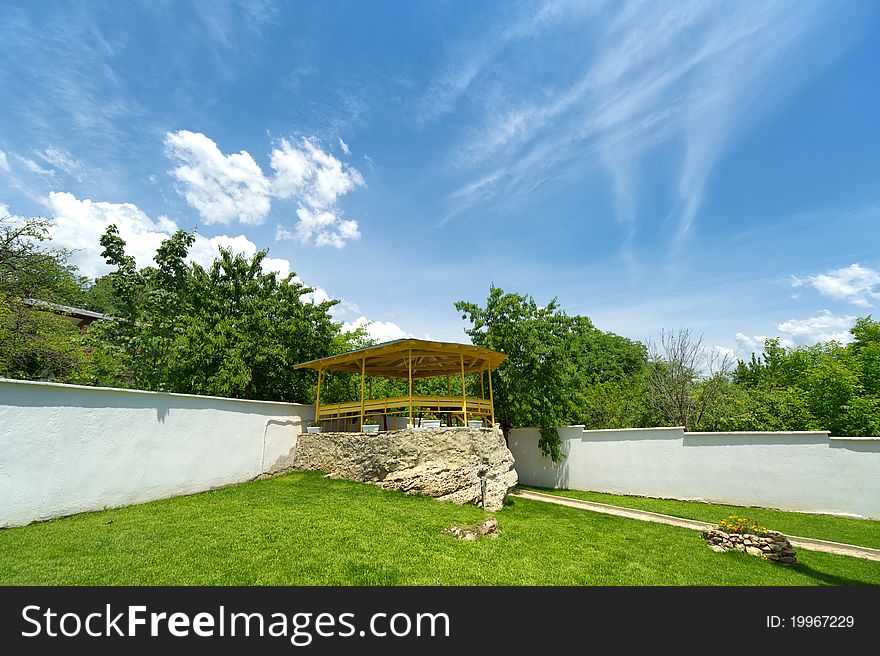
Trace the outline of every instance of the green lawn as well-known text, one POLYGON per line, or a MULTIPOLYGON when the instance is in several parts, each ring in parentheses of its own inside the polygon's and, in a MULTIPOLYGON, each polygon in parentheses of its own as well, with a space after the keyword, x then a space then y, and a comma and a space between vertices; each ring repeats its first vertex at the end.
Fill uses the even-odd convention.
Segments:
POLYGON ((0 530, 0 584, 157 584, 356 585, 471 584, 751 585, 880 584, 880 562, 801 551, 799 564, 790 568, 738 553, 717 554, 707 549, 695 531, 597 514, 518 498, 497 514, 503 536, 472 543, 460 542, 439 533, 452 523, 475 523, 485 516, 480 509, 387 491, 365 484, 325 479, 319 473, 296 473, 205 493, 0 530))
POLYGON ((815 538, 875 548, 880 548, 880 521, 876 521, 827 515, 801 513, 759 508, 621 495, 573 490, 555 490, 521 485, 523 489, 654 512, 711 523, 715 523, 731 514, 754 518, 770 529, 790 535, 815 538))

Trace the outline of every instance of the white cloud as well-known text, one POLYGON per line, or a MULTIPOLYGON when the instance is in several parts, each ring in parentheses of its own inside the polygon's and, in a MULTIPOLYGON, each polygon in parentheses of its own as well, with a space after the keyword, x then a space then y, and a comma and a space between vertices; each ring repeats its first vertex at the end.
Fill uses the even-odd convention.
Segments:
POLYGON ((54 146, 50 146, 42 151, 37 152, 37 155, 50 165, 77 179, 81 183, 85 178, 82 163, 77 160, 68 152, 60 148, 54 146))
POLYGON ((56 245, 72 250, 70 261, 85 275, 95 278, 111 270, 100 255, 102 248, 98 242, 107 225, 114 224, 119 228, 120 236, 127 241, 127 252, 134 257, 139 267, 152 265, 155 252, 161 242, 177 230, 177 225, 165 217, 153 220, 135 205, 130 203, 95 202, 89 199, 80 200, 69 192, 50 192, 49 197, 49 207, 55 223, 51 230, 51 236, 56 245))
POLYGON ((719 363, 725 359, 726 359, 735 363, 736 359, 736 353, 734 349, 721 345, 715 345, 710 348, 709 358, 716 356, 719 363))
POLYGON ((584 48, 552 64, 556 73, 537 85, 525 85, 536 66, 550 66, 550 62, 535 60, 536 42, 552 43, 566 39, 578 20, 595 23, 589 14, 600 6, 589 3, 560 4, 535 13, 532 4, 509 25, 487 28, 440 67, 426 97, 428 106, 447 112, 457 103, 469 102, 468 110, 482 115, 449 148, 450 164, 469 173, 470 179, 447 197, 452 216, 478 203, 515 203, 549 177, 582 174, 585 167, 601 166, 608 175, 619 220, 625 224, 623 255, 638 223, 645 158, 662 143, 681 148, 682 156, 670 169, 676 203, 669 224, 675 229, 674 245, 679 248, 700 212, 709 175, 729 144, 790 95, 792 91, 852 44, 854 33, 834 34, 839 25, 826 28, 829 7, 814 3, 794 13, 786 2, 750 3, 731 13, 724 4, 682 0, 674 3, 615 2, 601 8, 609 18, 584 48), (811 36, 834 47, 815 48, 811 36), (573 6, 592 7, 576 14, 573 6))
POLYGON ((821 294, 832 299, 845 301, 857 306, 865 308, 873 306, 872 301, 880 300, 880 271, 875 270, 855 263, 847 267, 844 267, 821 274, 809 277, 805 280, 795 276, 791 277, 793 286, 798 287, 808 283, 821 294))
POLYGON ((296 145, 285 139, 271 152, 270 163, 276 174, 273 181, 275 194, 280 198, 295 198, 299 205, 297 212, 298 221, 293 231, 280 226, 276 231, 276 238, 288 238, 294 235, 301 243, 312 243, 317 246, 331 246, 342 248, 350 241, 361 237, 357 221, 342 218, 337 208, 338 199, 355 188, 366 184, 358 169, 344 165, 341 161, 320 149, 314 140, 304 138, 296 145))
MULTIPOLYGON (((331 297, 327 291, 322 287, 311 285, 302 280, 299 276, 295 276, 292 280, 312 289, 313 291, 301 295, 300 297, 303 302, 318 304, 331 299, 331 297)), ((331 310, 331 314, 333 314, 333 309, 338 306, 334 306, 331 310)))
MULTIPOLYGON (((858 317, 845 315, 841 316, 836 315, 825 309, 820 311, 818 315, 801 319, 790 319, 780 323, 776 327, 778 333, 774 336, 782 347, 789 348, 794 348, 800 345, 807 345, 834 340, 843 344, 849 343, 853 338, 849 331, 858 317)), ((765 335, 752 336, 741 332, 736 332, 735 338, 737 345, 736 353, 742 359, 748 360, 752 353, 761 354, 764 348, 764 342, 771 336, 765 335)))
POLYGON ((852 340, 852 335, 848 332, 858 317, 852 316, 838 316, 825 309, 815 316, 804 319, 790 319, 777 325, 777 331, 790 334, 794 340, 801 343, 813 343, 833 340, 843 343, 847 343, 852 340))
MULTIPOLYGON (((126 251, 133 256, 139 267, 155 265, 153 258, 160 243, 178 230, 178 225, 163 215, 154 220, 132 203, 95 202, 89 199, 81 200, 66 192, 50 192, 49 205, 55 221, 51 233, 54 245, 72 250, 71 260, 83 274, 94 278, 108 273, 113 268, 106 264, 100 254, 103 250, 98 241, 108 225, 115 224, 126 243, 126 251)), ((258 249, 255 243, 243 235, 232 236, 220 235, 210 238, 197 233, 188 258, 207 268, 219 254, 221 247, 252 258, 258 249)), ((263 272, 273 271, 284 277, 290 273, 290 263, 287 259, 266 257, 262 262, 263 272)))
POLYGON ((53 176, 56 172, 53 170, 45 169, 35 161, 26 157, 16 154, 14 155, 22 164, 26 169, 33 173, 43 176, 53 176))
POLYGON ((331 314, 338 320, 345 316, 350 314, 355 315, 360 314, 360 307, 355 303, 342 299, 338 304, 331 309, 331 314))
POLYGON ((213 141, 201 133, 180 130, 176 132, 168 132, 165 137, 165 144, 168 156, 181 164, 169 172, 182 186, 182 192, 188 203, 197 210, 206 223, 228 223, 234 219, 246 224, 262 224, 271 207, 271 184, 251 155, 245 151, 224 155, 213 141))
POLYGON ((370 338, 379 342, 385 342, 393 340, 413 337, 413 335, 404 331, 396 324, 390 321, 386 322, 371 320, 363 316, 361 316, 353 321, 343 323, 342 328, 343 332, 350 332, 362 327, 366 326, 367 333, 370 338))
MULTIPOLYGON (((232 237, 225 235, 220 235, 208 238, 198 234, 191 250, 189 259, 196 262, 204 267, 208 267, 220 253, 221 248, 237 254, 241 254, 248 258, 252 258, 258 251, 258 246, 244 235, 239 235, 232 237)), ((286 277, 290 272, 290 263, 287 259, 265 257, 260 264, 264 273, 275 272, 282 278, 286 277)))
POLYGON ((340 147, 342 150, 346 155, 350 155, 350 149, 347 143, 340 137, 338 140, 339 142, 340 147))
POLYGON ((275 172, 273 176, 267 176, 249 153, 242 151, 237 154, 224 155, 213 141, 202 134, 181 130, 165 134, 165 143, 168 155, 181 164, 170 172, 182 186, 179 190, 207 223, 228 223, 233 220, 254 224, 263 223, 274 199, 295 201, 298 206, 296 213, 298 220, 293 230, 283 226, 276 227, 276 239, 296 237, 301 242, 321 246, 329 245, 339 248, 360 237, 357 221, 343 218, 337 205, 340 198, 365 182, 360 172, 321 149, 314 138, 304 138, 294 143, 282 138, 270 154, 270 166, 275 172))
MULTIPOLYGON (((760 354, 763 350, 765 341, 770 337, 765 335, 751 336, 745 334, 741 332, 737 332, 735 337, 738 347, 737 352, 741 358, 747 359, 753 353, 760 354)), ((781 346, 788 348, 793 348, 796 344, 791 338, 783 336, 776 336, 781 346)))
POLYGON ((11 170, 6 153, 2 150, 0 150, 0 169, 10 172, 11 170))

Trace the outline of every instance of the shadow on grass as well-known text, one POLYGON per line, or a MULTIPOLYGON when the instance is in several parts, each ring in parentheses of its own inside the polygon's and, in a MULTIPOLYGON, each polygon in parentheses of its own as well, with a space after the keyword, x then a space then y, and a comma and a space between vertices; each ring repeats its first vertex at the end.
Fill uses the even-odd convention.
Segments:
POLYGON ((778 567, 790 567, 792 571, 800 573, 826 585, 845 586, 871 586, 876 584, 866 581, 849 578, 827 573, 816 569, 801 562, 788 566, 777 564, 778 567))

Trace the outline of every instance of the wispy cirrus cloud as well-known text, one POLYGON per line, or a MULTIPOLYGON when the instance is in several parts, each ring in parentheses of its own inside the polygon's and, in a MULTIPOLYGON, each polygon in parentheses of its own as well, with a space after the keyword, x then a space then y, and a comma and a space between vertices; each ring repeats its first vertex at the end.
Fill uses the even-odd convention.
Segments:
POLYGON ((830 7, 822 3, 767 2, 738 5, 685 1, 673 3, 594 3, 576 14, 568 3, 557 4, 539 16, 534 11, 512 18, 458 67, 448 64, 439 70, 425 98, 435 107, 435 117, 466 105, 480 116, 451 148, 450 163, 467 180, 448 195, 449 217, 488 200, 505 203, 538 187, 543 180, 559 175, 602 174, 609 183, 618 221, 625 225, 625 241, 633 238, 639 218, 640 172, 647 154, 661 144, 673 144, 682 154, 670 167, 675 201, 668 240, 675 246, 684 243, 704 203, 707 183, 723 151, 757 119, 785 99, 790 91, 846 49, 849 39, 839 39, 834 48, 810 51, 810 37, 822 29, 830 7), (544 85, 525 84, 535 69, 552 65, 544 85), (534 51, 557 56, 553 62, 534 61, 534 51), (808 65, 793 66, 794 58, 807 54, 808 65))

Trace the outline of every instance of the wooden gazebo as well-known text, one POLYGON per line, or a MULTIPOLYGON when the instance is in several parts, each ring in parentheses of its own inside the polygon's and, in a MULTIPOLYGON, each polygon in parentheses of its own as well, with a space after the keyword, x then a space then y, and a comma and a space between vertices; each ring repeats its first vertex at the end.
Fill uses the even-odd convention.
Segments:
POLYGON ((506 359, 507 355, 472 345, 412 339, 401 339, 355 350, 347 353, 298 364, 295 369, 309 368, 318 371, 318 382, 315 417, 321 424, 337 422, 344 426, 356 422, 359 427, 363 425, 365 416, 380 414, 387 418, 391 416, 406 415, 413 426, 414 411, 428 411, 461 419, 463 425, 467 424, 468 415, 475 415, 494 425, 494 413, 491 372, 506 359), (361 401, 321 404, 321 387, 327 373, 333 371, 361 374, 361 401), (365 380, 369 376, 409 380, 409 392, 407 396, 373 399, 366 393, 365 380), (413 380, 447 376, 447 396, 418 396, 413 394, 413 380), (468 397, 466 393, 465 374, 480 373, 481 398, 468 397), (449 381, 454 374, 461 377, 461 392, 453 394, 449 381))

